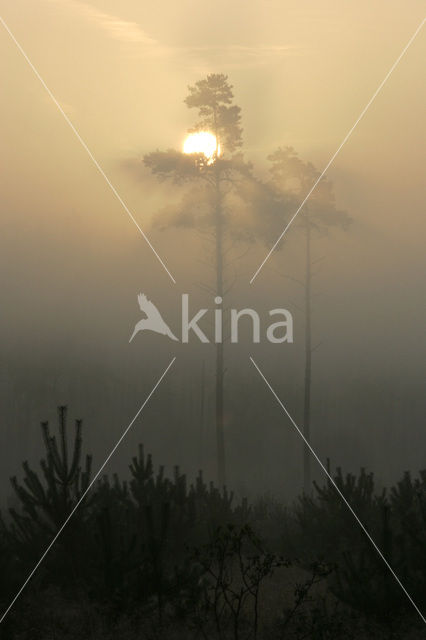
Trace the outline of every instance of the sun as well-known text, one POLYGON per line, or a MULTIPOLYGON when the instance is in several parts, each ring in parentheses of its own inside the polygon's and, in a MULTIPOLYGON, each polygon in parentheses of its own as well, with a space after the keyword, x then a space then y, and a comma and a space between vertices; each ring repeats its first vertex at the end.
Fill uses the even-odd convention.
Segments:
POLYGON ((208 165, 214 162, 215 155, 220 156, 220 145, 217 144, 216 136, 212 133, 207 131, 199 131, 188 135, 183 144, 183 150, 184 154, 201 153, 206 157, 208 165))

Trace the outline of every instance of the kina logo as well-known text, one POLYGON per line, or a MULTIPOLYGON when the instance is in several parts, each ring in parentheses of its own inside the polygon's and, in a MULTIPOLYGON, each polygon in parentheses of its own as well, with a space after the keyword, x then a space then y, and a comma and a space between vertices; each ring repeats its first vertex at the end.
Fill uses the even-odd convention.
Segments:
MULTIPOLYGON (((145 317, 137 322, 129 341, 130 343, 140 331, 151 331, 166 336, 174 341, 180 341, 185 344, 189 342, 190 331, 203 343, 211 342, 203 329, 199 324, 210 310, 206 308, 198 309, 190 319, 189 308, 189 294, 182 294, 181 301, 181 339, 179 340, 166 322, 153 302, 149 300, 145 294, 141 293, 137 296, 140 309, 145 317)), ((293 317, 288 309, 276 308, 268 312, 270 317, 281 316, 280 320, 270 323, 266 328, 265 337, 268 342, 275 343, 293 343, 293 317)), ((239 326, 241 318, 246 318, 251 323, 252 337, 252 343, 259 343, 261 339, 261 319, 256 310, 249 308, 239 310, 230 308, 230 343, 239 343, 239 326)), ((224 319, 223 300, 219 295, 214 298, 215 308, 213 312, 213 320, 214 334, 213 342, 219 344, 223 342, 222 338, 224 319)))
POLYGON ((162 317, 156 306, 141 292, 138 296, 138 300, 139 306, 142 312, 146 317, 140 320, 136 324, 132 335, 130 338, 129 342, 131 342, 138 332, 149 330, 167 336, 174 341, 178 341, 178 339, 173 333, 162 317))

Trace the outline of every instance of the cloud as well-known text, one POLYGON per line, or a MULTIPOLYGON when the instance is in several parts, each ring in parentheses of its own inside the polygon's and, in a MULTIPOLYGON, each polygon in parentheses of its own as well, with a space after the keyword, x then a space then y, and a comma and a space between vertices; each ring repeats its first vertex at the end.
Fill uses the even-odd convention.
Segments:
POLYGON ((78 0, 50 0, 50 2, 66 7, 97 28, 103 31, 106 36, 123 44, 132 45, 132 56, 144 55, 158 58, 165 57, 171 57, 175 59, 181 57, 190 57, 195 58, 200 62, 219 65, 223 68, 250 67, 263 65, 285 56, 297 54, 300 49, 289 45, 243 45, 225 44, 221 46, 171 46, 162 43, 149 35, 137 22, 124 20, 116 15, 99 10, 85 2, 78 0))
POLYGON ((158 46, 157 41, 147 35, 137 22, 123 20, 115 15, 101 11, 84 2, 77 0, 50 0, 50 2, 66 7, 73 11, 81 17, 103 31, 109 37, 123 43, 132 43, 142 45, 146 47, 153 48, 158 46))

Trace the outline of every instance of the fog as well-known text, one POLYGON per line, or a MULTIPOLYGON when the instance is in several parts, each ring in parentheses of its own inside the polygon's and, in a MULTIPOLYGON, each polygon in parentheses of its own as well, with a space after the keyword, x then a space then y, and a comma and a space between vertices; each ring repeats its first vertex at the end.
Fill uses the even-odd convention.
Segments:
MULTIPOLYGON (((157 149, 180 148, 194 117, 183 102, 188 86, 211 72, 227 74, 242 112, 243 152, 259 179, 267 175, 267 155, 279 146, 290 146, 321 170, 327 163, 422 19, 423 3, 379 2, 338 3, 334 2, 217 2, 211 14, 203 4, 165 2, 160 12, 156 3, 58 0, 1 2, 0 13, 174 276, 173 283, 4 29, 0 31, 2 98, 0 106, 1 153, 1 348, 0 355, 1 483, 3 499, 10 494, 8 479, 26 458, 36 465, 43 449, 38 424, 45 419, 56 422, 56 406, 66 403, 71 418, 84 418, 84 447, 95 454, 95 469, 101 464, 174 356, 176 360, 105 471, 125 470, 140 441, 168 471, 177 463, 192 477, 202 467, 209 478, 215 478, 214 387, 214 344, 203 345, 193 336, 188 346, 148 332, 128 341, 140 314, 136 294, 145 292, 179 336, 182 293, 190 293, 191 308, 214 307, 214 299, 198 285, 215 283, 204 240, 195 229, 158 228, 154 222, 163 209, 178 200, 183 187, 157 181, 142 164, 143 155, 157 149), (202 418, 200 402, 203 367, 205 371, 205 406, 202 418)), ((425 47, 424 33, 414 42, 330 168, 337 205, 354 220, 348 232, 335 231, 314 240, 312 251, 322 264, 314 284, 312 389, 312 444, 321 459, 355 472, 363 465, 376 474, 380 485, 392 482, 406 469, 416 471, 424 465, 424 238, 426 222, 422 209, 425 87, 422 76, 425 47)), ((225 437, 229 485, 243 496, 269 492, 291 499, 302 487, 302 440, 249 360, 252 355, 294 419, 302 428, 304 323, 302 291, 295 281, 303 275, 303 241, 296 228, 290 228, 283 246, 273 254, 252 284, 248 283, 269 249, 260 232, 248 246, 235 246, 228 276, 235 281, 226 298, 226 307, 257 309, 265 328, 270 308, 288 308, 294 316, 294 344, 253 344, 248 330, 237 344, 225 345, 225 437)))

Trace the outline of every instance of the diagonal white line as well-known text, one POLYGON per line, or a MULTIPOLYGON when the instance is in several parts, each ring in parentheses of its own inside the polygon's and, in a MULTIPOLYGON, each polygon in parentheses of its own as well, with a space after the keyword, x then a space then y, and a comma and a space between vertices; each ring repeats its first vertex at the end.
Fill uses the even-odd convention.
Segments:
POLYGON ((169 364, 162 374, 145 400, 109 454, 86 489, 81 496, 40 558, 11 602, 0 618, 0 624, 2 623, 13 606, 51 549, 58 539, 76 511, 79 507, 94 484, 113 455, 152 396, 175 361, 177 357, 173 357, 169 364))
POLYGON ((355 519, 358 524, 361 528, 374 548, 381 558, 396 581, 424 623, 426 624, 426 619, 391 566, 360 519, 351 506, 335 481, 326 468, 305 436, 292 417, 252 357, 250 355, 250 360, 288 418, 324 472, 355 519))
POLYGON ((375 99, 383 87, 422 28, 426 19, 425 17, 419 25, 402 51, 399 55, 378 87, 360 114, 323 170, 307 194, 295 213, 293 215, 276 241, 250 280, 251 285, 280 242, 305 204, 347 141, 375 99))
POLYGON ((81 136, 70 119, 64 111, 60 104, 41 76, 16 38, 2 17, 0 15, 0 21, 3 26, 34 73, 58 109, 82 146, 85 150, 95 166, 110 188, 114 195, 139 231, 174 284, 176 284, 176 281, 144 232, 108 177, 81 136))

